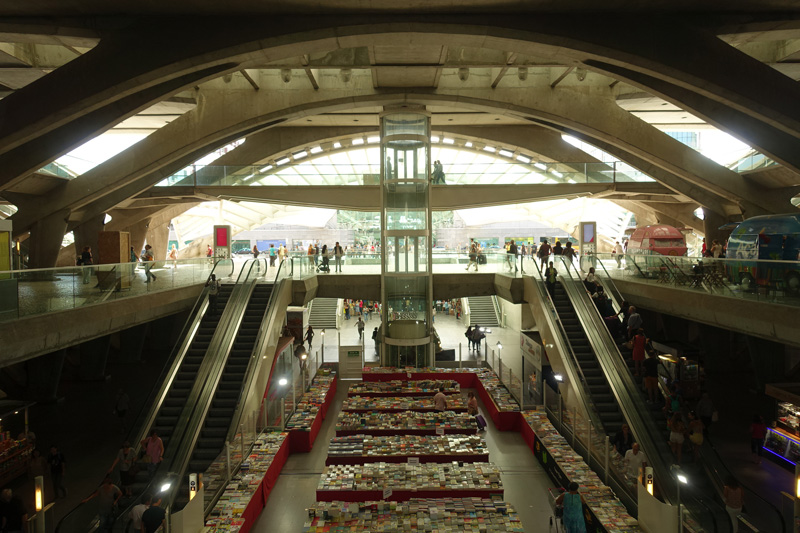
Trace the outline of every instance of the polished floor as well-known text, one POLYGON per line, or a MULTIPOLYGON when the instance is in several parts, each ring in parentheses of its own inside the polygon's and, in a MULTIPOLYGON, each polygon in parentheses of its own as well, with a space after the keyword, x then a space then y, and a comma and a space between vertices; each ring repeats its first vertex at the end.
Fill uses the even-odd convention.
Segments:
MULTIPOLYGON (((306 510, 315 500, 315 492, 328 453, 328 442, 335 434, 335 422, 350 383, 356 382, 343 380, 338 388, 336 397, 311 452, 304 454, 294 454, 290 456, 272 492, 265 508, 252 529, 252 533, 302 532, 307 518, 306 510)), ((504 499, 511 504, 518 513, 526 532, 548 531, 551 515, 547 490, 554 485, 536 460, 518 432, 499 432, 488 417, 489 426, 484 436, 488 445, 490 461, 500 466, 504 489, 504 499)), ((461 392, 466 396, 467 389, 461 392)))

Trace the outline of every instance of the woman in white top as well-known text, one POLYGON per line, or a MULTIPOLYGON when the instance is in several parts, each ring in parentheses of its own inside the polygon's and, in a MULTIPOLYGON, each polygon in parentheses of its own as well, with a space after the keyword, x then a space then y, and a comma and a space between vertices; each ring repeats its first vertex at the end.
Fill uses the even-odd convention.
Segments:
POLYGON ((617 240, 612 250, 612 253, 617 264, 618 268, 621 268, 621 262, 623 250, 621 244, 617 240))

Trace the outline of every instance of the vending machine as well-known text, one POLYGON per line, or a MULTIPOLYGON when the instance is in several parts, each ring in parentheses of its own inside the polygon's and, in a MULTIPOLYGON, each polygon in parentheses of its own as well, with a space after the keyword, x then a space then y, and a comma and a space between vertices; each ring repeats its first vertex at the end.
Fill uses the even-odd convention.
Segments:
POLYGON ((231 258, 232 237, 230 225, 214 225, 213 230, 213 245, 214 257, 218 260, 231 258))

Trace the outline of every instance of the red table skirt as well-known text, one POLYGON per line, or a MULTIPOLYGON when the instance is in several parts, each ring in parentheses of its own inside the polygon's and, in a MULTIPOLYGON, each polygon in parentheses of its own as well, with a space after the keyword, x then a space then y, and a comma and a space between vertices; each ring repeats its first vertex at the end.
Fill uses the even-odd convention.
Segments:
POLYGON ((523 439, 534 454, 536 453, 535 446, 535 434, 532 428, 524 420, 520 422, 521 429, 520 431, 523 439))
MULTIPOLYGON (((477 380, 476 374, 472 372, 435 373, 419 372, 412 372, 410 380, 435 380, 444 381, 449 380, 458 382, 461 387, 474 388, 477 380)), ((362 374, 363 382, 381 382, 397 380, 404 381, 409 381, 408 374, 404 372, 390 373, 370 372, 366 368, 362 374)))
MULTIPOLYGON (((377 411, 386 412, 402 412, 406 411, 419 412, 435 412, 436 410, 432 408, 422 408, 400 409, 352 409, 343 408, 342 410, 348 412, 354 412, 361 413, 377 411)), ((468 410, 465 408, 448 408, 447 411, 460 412, 465 412, 468 410)))
POLYGON ((248 532, 264 508, 272 489, 277 481, 290 453, 289 439, 287 438, 282 444, 265 474, 262 480, 243 513, 244 525, 240 528, 240 533, 248 533, 248 532))
POLYGON ((379 462, 390 463, 406 463, 409 457, 418 457, 421 463, 449 463, 454 461, 467 462, 488 462, 489 458, 488 454, 458 455, 430 455, 408 456, 327 456, 326 465, 354 465, 379 462))
MULTIPOLYGON (((493 495, 503 495, 503 489, 486 489, 452 490, 447 489, 435 490, 393 490, 392 494, 386 501, 406 501, 412 498, 440 498, 444 497, 461 498, 478 497, 485 498, 489 498, 493 495)), ((317 501, 340 501, 349 502, 378 501, 382 500, 383 490, 367 491, 335 490, 317 490, 316 495, 317 501)))
MULTIPOLYGON (((439 391, 417 392, 352 392, 348 391, 348 396, 384 397, 410 397, 419 396, 423 397, 428 396, 435 396, 439 391)), ((461 394, 461 391, 444 391, 444 395, 450 395, 461 394)))
POLYGON ((338 377, 332 381, 324 401, 319 410, 309 430, 289 430, 289 438, 291 442, 291 449, 292 453, 301 453, 310 452, 331 404, 336 394, 338 377))
MULTIPOLYGON (((361 430, 336 430, 336 436, 345 436, 362 434, 365 435, 374 435, 379 436, 390 435, 436 435, 436 429, 402 429, 380 430, 376 429, 372 430, 359 429, 361 430)), ((444 428, 444 434, 473 434, 477 431, 477 426, 474 428, 444 428)))

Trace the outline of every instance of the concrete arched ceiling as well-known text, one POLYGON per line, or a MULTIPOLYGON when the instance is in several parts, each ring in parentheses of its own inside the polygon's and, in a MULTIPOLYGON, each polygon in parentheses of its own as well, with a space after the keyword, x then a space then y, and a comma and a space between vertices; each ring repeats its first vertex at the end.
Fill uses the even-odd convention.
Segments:
POLYGON ((175 20, 145 21, 122 28, 84 55, 0 102, 0 174, 0 181, 5 187, 140 109, 176 91, 219 75, 291 57, 319 52, 375 46, 470 46, 544 58, 566 65, 583 65, 626 81, 681 105, 760 149, 791 168, 800 169, 800 151, 796 150, 800 129, 800 109, 794 105, 800 93, 796 84, 771 68, 729 46, 704 27, 692 27, 679 20, 660 21, 655 17, 572 14, 568 16, 472 15, 422 16, 418 15, 322 17, 275 17, 230 21, 200 19, 180 22, 193 28, 188 32, 174 32, 175 20))

